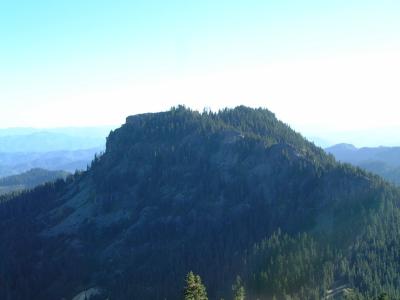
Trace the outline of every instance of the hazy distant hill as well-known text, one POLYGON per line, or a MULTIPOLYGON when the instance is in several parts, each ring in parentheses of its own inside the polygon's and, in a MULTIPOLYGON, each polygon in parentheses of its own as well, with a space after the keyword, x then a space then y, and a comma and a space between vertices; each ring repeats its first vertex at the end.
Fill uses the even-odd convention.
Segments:
POLYGON ((314 125, 312 126, 305 126, 301 128, 301 132, 305 133, 309 140, 313 141, 319 146, 325 148, 338 144, 343 143, 357 145, 363 145, 363 147, 367 147, 376 148, 380 145, 384 145, 388 147, 397 147, 400 143, 400 137, 398 133, 400 132, 400 127, 384 127, 364 129, 353 130, 350 128, 343 130, 334 130, 326 128, 317 128, 319 127, 314 125))
POLYGON ((95 127, 93 128, 75 128, 45 129, 16 128, 6 129, 0 129, 0 152, 39 152, 62 151, 71 151, 75 150, 102 147, 104 146, 106 137, 109 133, 111 129, 110 127, 95 127))
POLYGON ((178 107, 166 112, 128 117, 125 125, 109 134, 105 153, 94 160, 89 170, 38 188, 18 196, 0 198, 0 257, 7 258, 0 261, 0 299, 71 299, 82 291, 94 288, 103 292, 95 299, 181 299, 185 275, 191 270, 201 275, 208 289, 210 299, 233 299, 231 287, 237 275, 242 277, 248 299, 322 299, 338 290, 367 296, 352 299, 373 299, 384 290, 397 299, 400 294, 400 261, 398 253, 400 246, 400 190, 380 178, 348 164, 341 164, 278 120, 273 113, 264 109, 251 109, 243 106, 218 112, 201 113, 178 107))
POLYGON ((11 128, 0 128, 0 136, 25 135, 41 132, 45 132, 63 134, 73 136, 88 136, 103 137, 107 136, 109 132, 115 128, 115 126, 98 126, 94 127, 66 127, 44 128, 17 127, 11 128))
POLYGON ((9 192, 20 191, 26 189, 32 188, 46 182, 51 182, 57 179, 65 179, 69 173, 62 171, 51 171, 43 169, 36 168, 20 174, 6 177, 0 178, 0 194, 4 194, 9 192))
POLYGON ((371 147, 357 148, 350 144, 338 144, 325 149, 327 152, 333 154, 335 158, 343 162, 347 162, 359 166, 377 174, 396 184, 400 184, 400 147, 371 147))
POLYGON ((85 170, 93 159, 96 153, 98 154, 105 148, 101 147, 88 149, 71 151, 36 152, 32 153, 31 152, 25 153, 16 152, 6 153, 0 153, 0 177, 18 174, 34 168, 41 168, 49 170, 63 170, 72 173, 76 170, 85 170))
POLYGON ((16 128, 0 129, 0 177, 18 174, 33 168, 41 168, 49 170, 62 170, 72 172, 85 169, 94 157, 95 153, 100 153, 105 148, 106 137, 112 129, 111 127, 71 127, 69 128, 52 128, 46 129, 24 128, 16 128))

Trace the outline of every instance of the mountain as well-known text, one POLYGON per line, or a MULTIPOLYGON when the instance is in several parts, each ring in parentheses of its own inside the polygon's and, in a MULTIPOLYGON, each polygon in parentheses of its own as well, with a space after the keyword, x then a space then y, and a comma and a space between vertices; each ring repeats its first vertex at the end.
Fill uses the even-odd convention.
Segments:
POLYGON ((327 147, 326 149, 329 153, 333 153, 338 156, 342 156, 354 154, 358 149, 353 145, 352 144, 340 143, 342 144, 337 144, 330 147, 327 147))
POLYGON ((39 129, 31 128, 14 128, 0 129, 0 177, 15 175, 25 172, 33 168, 40 168, 54 171, 61 170, 69 172, 75 172, 75 170, 84 170, 93 159, 95 155, 103 151, 105 144, 106 138, 112 127, 80 127, 39 129))
POLYGON ((322 299, 326 296, 346 295, 347 299, 371 299, 385 290, 392 297, 400 296, 400 261, 398 251, 400 247, 400 190, 380 178, 350 165, 340 163, 277 119, 274 114, 265 109, 252 109, 242 106, 217 112, 198 113, 180 106, 165 112, 130 116, 122 127, 109 133, 104 154, 96 157, 87 171, 41 186, 17 196, 3 196, 0 201, 0 299, 71 299, 87 291, 95 293, 94 299, 181 299, 185 276, 190 270, 201 275, 210 299, 232 299, 232 285, 241 276, 248 299, 322 299))
POLYGON ((97 148, 93 148, 71 151, 34 152, 12 152, 0 153, 0 177, 15 175, 25 172, 33 168, 40 168, 54 171, 61 170, 72 173, 76 170, 85 170, 95 156, 95 155, 100 153, 104 150, 101 146, 97 148))
POLYGON ((112 128, 113 127, 72 127, 70 128, 51 128, 45 129, 23 128, 18 128, 0 129, 0 152, 12 153, 17 152, 43 152, 66 151, 72 151, 84 149, 103 147, 106 137, 112 128))
POLYGON ((19 191, 32 188, 36 186, 62 178, 67 178, 68 173, 64 171, 51 171, 43 169, 37 168, 23 173, 2 178, 0 178, 0 195, 5 193, 19 191))
POLYGON ((369 171, 377 174, 390 181, 399 185, 400 183, 400 147, 370 147, 356 148, 355 146, 348 144, 339 144, 325 149, 325 150, 335 156, 335 158, 341 161, 353 164, 363 168, 369 171))

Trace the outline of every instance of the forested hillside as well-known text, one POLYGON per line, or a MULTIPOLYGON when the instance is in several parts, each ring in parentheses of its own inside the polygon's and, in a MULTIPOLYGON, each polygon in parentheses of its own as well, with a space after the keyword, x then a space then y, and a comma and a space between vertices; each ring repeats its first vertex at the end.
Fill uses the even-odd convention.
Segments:
POLYGON ((0 194, 4 194, 10 192, 20 191, 25 189, 29 189, 44 183, 54 181, 58 179, 65 179, 69 173, 62 171, 53 171, 37 168, 35 168, 23 173, 6 177, 0 178, 0 194))
POLYGON ((109 134, 105 154, 95 158, 89 170, 46 185, 15 197, 4 196, 0 208, 0 295, 0 299, 71 299, 82 291, 96 287, 98 299, 183 299, 185 280, 196 280, 189 271, 200 275, 210 299, 233 299, 239 284, 248 299, 322 299, 339 286, 346 287, 337 296, 349 299, 373 299, 385 291, 391 297, 400 297, 399 272, 400 268, 399 235, 400 225, 399 190, 379 177, 347 164, 342 164, 281 122, 267 109, 252 109, 242 106, 234 109, 200 113, 180 106, 167 112, 130 116, 123 126, 109 134))

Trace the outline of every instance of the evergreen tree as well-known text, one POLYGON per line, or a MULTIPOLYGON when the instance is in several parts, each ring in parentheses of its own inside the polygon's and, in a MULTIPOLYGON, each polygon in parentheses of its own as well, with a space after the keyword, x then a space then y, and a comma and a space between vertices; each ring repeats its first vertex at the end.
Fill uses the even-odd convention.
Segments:
POLYGON ((187 274, 186 281, 186 283, 184 291, 184 300, 208 300, 206 289, 204 285, 202 283, 200 276, 195 274, 192 271, 187 274))
POLYGON ((389 300, 389 298, 387 294, 386 293, 382 293, 377 299, 378 300, 389 300))
POLYGON ((240 276, 237 276, 234 284, 232 287, 234 298, 232 299, 237 300, 245 300, 245 290, 241 279, 240 276))

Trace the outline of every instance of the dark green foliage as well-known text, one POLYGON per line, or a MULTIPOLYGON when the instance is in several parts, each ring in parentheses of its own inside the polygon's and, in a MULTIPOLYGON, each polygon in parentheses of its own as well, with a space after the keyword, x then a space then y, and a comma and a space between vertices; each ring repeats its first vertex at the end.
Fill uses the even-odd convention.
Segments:
POLYGON ((394 206, 390 203, 386 203, 370 220, 364 231, 355 242, 351 250, 351 254, 349 258, 349 267, 348 274, 350 281, 362 291, 363 295, 370 297, 377 297, 383 289, 391 298, 399 299, 400 297, 399 281, 400 283, 400 251, 400 242, 398 237, 400 236, 400 212, 399 208, 394 206))
POLYGON ((334 273, 334 268, 331 262, 330 262, 334 255, 329 250, 322 247, 311 237, 306 234, 300 234, 293 238, 279 231, 269 238, 256 245, 248 260, 249 264, 249 270, 253 271, 248 275, 250 283, 250 288, 256 295, 263 296, 276 296, 280 299, 285 297, 286 295, 297 296, 301 299, 318 299, 322 297, 325 290, 329 288, 333 282, 334 273))
MULTIPOLYGON (((4 259, 0 259, 0 299, 7 299, 38 299, 42 299, 42 293, 51 277, 65 278, 65 288, 69 287, 68 283, 75 277, 80 279, 86 271, 85 267, 80 270, 76 266, 83 260, 71 253, 58 254, 57 260, 54 256, 56 252, 48 252, 45 257, 41 251, 49 250, 62 243, 62 239, 52 240, 44 249, 42 242, 37 236, 43 226, 36 218, 42 211, 50 211, 58 205, 56 201, 66 192, 67 183, 61 179, 53 183, 47 183, 28 192, 22 192, 18 195, 13 197, 8 195, 0 197, 0 217, 1 221, 0 234, 3 242, 0 248, 0 256, 4 259), (40 265, 32 263, 42 261, 40 265), (38 272, 42 276, 37 276, 38 272)), ((69 181, 72 185, 75 177, 70 176, 69 181)))
POLYGON ((344 286, 340 291, 375 297, 385 290, 391 297, 399 294, 396 271, 400 267, 395 251, 396 241, 382 231, 396 232, 399 191, 379 178, 346 164, 340 164, 278 120, 269 110, 243 107, 212 113, 197 113, 180 106, 167 112, 129 117, 127 123, 108 136, 106 153, 95 159, 88 171, 15 197, 4 197, 0 209, 0 256, 8 258, 0 263, 0 299, 51 299, 72 298, 81 291, 94 286, 103 288, 110 299, 177 299, 182 297, 182 280, 190 269, 202 274, 210 299, 230 298, 237 273, 244 279, 235 285, 236 296, 241 297, 242 287, 246 287, 246 299, 270 297, 300 299, 319 299, 337 287, 344 286), (387 275, 383 273, 386 263, 391 266, 387 275), (379 252, 378 244, 388 249, 379 252))
POLYGON ((389 296, 385 293, 383 293, 376 299, 379 300, 389 300, 389 296))

